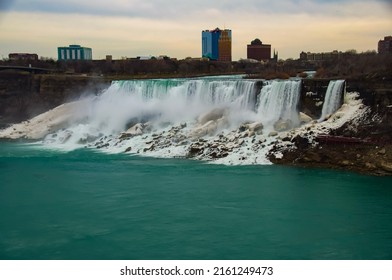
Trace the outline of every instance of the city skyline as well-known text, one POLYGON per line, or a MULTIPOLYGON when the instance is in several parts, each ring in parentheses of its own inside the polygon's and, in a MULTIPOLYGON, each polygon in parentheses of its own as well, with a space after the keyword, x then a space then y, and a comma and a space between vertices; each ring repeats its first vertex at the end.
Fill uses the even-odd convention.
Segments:
POLYGON ((324 52, 335 50, 345 51, 353 48, 360 52, 370 50, 377 50, 378 41, 392 33, 392 4, 387 0, 368 1, 342 0, 327 1, 323 0, 286 0, 272 3, 264 0, 234 1, 185 1, 175 0, 168 2, 161 0, 132 0, 128 1, 112 0, 109 5, 103 0, 68 1, 50 0, 3 0, 0 4, 0 58, 7 58, 9 53, 18 52, 37 53, 39 56, 57 58, 57 47, 73 44, 79 44, 93 49, 93 59, 104 59, 106 55, 112 55, 114 59, 147 55, 166 55, 177 58, 194 57, 201 57, 201 31, 215 27, 232 29, 232 52, 233 60, 238 60, 247 56, 247 45, 256 38, 269 43, 278 51, 280 59, 298 58, 301 51, 324 52))

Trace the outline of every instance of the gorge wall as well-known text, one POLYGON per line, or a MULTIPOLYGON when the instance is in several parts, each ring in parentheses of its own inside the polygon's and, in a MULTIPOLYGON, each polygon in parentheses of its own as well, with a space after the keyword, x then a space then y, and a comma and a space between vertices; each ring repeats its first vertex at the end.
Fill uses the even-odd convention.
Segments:
POLYGON ((63 103, 80 97, 83 95, 100 93, 104 89, 111 83, 102 77, 98 77, 69 75, 52 75, 36 74, 25 72, 2 71, 0 74, 0 127, 4 127, 11 123, 19 122, 30 118, 57 106, 63 103))

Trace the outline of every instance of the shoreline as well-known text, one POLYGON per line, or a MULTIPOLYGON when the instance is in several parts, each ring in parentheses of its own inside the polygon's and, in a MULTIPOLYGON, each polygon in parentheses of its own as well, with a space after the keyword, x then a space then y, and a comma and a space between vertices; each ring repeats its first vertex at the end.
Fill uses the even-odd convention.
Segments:
POLYGON ((320 144, 315 147, 304 148, 293 151, 289 151, 283 152, 283 158, 275 158, 274 156, 270 156, 269 158, 273 164, 310 168, 317 168, 330 169, 353 172, 365 175, 378 176, 392 176, 392 145, 390 144, 375 146, 371 146, 367 144, 338 145, 320 144))

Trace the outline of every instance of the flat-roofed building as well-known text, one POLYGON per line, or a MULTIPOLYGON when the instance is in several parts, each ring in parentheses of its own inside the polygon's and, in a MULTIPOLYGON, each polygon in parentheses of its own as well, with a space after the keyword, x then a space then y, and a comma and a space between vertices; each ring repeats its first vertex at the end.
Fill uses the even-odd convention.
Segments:
POLYGON ((92 49, 87 47, 83 47, 79 45, 69 45, 69 47, 58 47, 58 60, 92 60, 92 49))
POLYGON ((381 54, 392 54, 392 36, 387 36, 383 38, 385 39, 378 42, 378 53, 381 54))
POLYGON ((261 39, 256 39, 251 42, 251 44, 247 45, 247 57, 248 59, 252 59, 260 61, 267 61, 271 60, 271 45, 269 44, 264 44, 259 40, 261 39))

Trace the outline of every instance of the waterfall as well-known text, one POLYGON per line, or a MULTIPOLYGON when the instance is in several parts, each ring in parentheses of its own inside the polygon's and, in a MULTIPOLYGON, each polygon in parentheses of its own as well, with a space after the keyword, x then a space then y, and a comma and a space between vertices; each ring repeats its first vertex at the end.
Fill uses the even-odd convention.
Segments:
MULTIPOLYGON (((214 137, 219 134, 223 142, 227 140, 232 144, 231 149, 243 147, 241 153, 248 154, 247 146, 237 139, 241 138, 252 135, 257 138, 245 138, 249 145, 258 145, 264 141, 264 137, 273 129, 277 131, 287 130, 299 124, 297 106, 301 81, 281 81, 265 82, 260 90, 260 80, 247 80, 240 78, 217 78, 179 79, 162 79, 114 81, 108 89, 100 95, 73 102, 36 117, 29 122, 19 127, 9 128, 7 134, 29 138, 44 138, 43 143, 51 147, 70 150, 82 147, 106 147, 108 150, 122 152, 130 147, 139 153, 150 152, 184 156, 192 142, 204 137, 214 137), (280 129, 277 128, 276 122, 280 122, 280 129), (154 141, 154 148, 150 147, 154 141)), ((247 156, 249 162, 259 156, 255 153, 254 157, 247 156)))
POLYGON ((250 109, 254 107, 256 95, 256 81, 242 80, 222 80, 200 79, 158 79, 156 80, 142 80, 120 81, 114 81, 109 91, 111 95, 114 91, 121 92, 130 95, 137 96, 139 100, 144 100, 144 102, 149 102, 152 100, 159 100, 161 101, 170 100, 175 103, 184 103, 190 105, 196 105, 233 106, 239 109, 250 109))
MULTIPOLYGON (((93 96, 61 105, 26 122, 14 125, 0 131, 0 138, 18 139, 22 138, 38 140, 46 147, 63 150, 74 150, 82 147, 102 150, 111 153, 128 153, 159 157, 187 157, 227 164, 268 164, 267 154, 273 152, 277 158, 283 155, 278 151, 271 150, 278 136, 289 135, 295 131, 289 131, 301 124, 297 105, 300 99, 301 80, 276 80, 272 81, 248 80, 237 77, 209 77, 190 79, 161 79, 114 81, 108 89, 99 96, 93 96)), ((344 80, 330 81, 322 111, 322 118, 336 111, 340 104, 344 80)))
POLYGON ((321 116, 319 120, 319 121, 323 121, 327 116, 334 113, 341 105, 342 94, 343 92, 345 80, 333 80, 329 82, 329 84, 326 93, 322 110, 321 116))
POLYGON ((234 79, 159 79, 155 80, 140 80, 118 81, 113 82, 107 91, 100 96, 93 105, 91 118, 103 123, 107 123, 113 119, 110 126, 119 130, 123 130, 128 121, 135 118, 145 120, 158 119, 162 122, 170 122, 187 121, 195 118, 201 114, 218 107, 223 108, 227 108, 232 112, 233 117, 244 115, 254 114, 256 99, 257 81, 252 80, 234 79))
POLYGON ((274 81, 271 83, 263 86, 259 96, 258 107, 257 111, 262 123, 267 127, 271 127, 278 121, 287 121, 291 122, 291 126, 296 126, 299 124, 298 111, 298 103, 300 95, 300 91, 301 81, 274 81))

